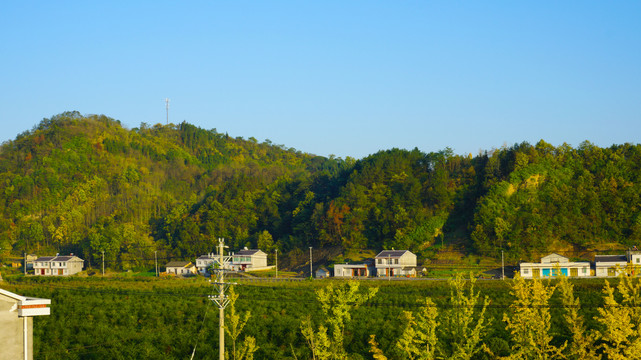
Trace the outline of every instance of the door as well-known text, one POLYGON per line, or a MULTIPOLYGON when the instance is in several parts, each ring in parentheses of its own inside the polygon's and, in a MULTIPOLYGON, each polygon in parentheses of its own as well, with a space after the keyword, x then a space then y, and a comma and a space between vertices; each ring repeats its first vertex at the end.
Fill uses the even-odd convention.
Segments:
POLYGON ((540 276, 540 269, 532 269, 532 272, 533 278, 540 278, 541 274, 540 276))
POLYGON ((58 275, 63 275, 63 269, 58 269, 58 275))
POLYGON ((578 277, 578 269, 576 268, 571 268, 570 271, 571 276, 574 277, 578 277))

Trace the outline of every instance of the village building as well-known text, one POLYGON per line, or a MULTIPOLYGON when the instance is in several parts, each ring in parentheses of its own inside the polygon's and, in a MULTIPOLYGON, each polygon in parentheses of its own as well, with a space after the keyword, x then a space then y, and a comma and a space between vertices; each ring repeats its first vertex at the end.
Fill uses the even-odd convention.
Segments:
POLYGON ((37 255, 33 254, 29 254, 25 256, 26 268, 27 271, 35 269, 34 268, 33 266, 35 261, 38 257, 37 255))
POLYGON ((240 271, 261 270, 267 269, 271 268, 267 266, 267 254, 261 250, 253 249, 248 249, 246 248, 242 250, 232 254, 231 264, 230 266, 232 271, 240 271))
POLYGON ((315 273, 315 277, 320 279, 325 278, 327 278, 331 276, 331 272, 326 267, 322 266, 321 267, 317 269, 315 273))
POLYGON ((0 350, 0 360, 33 359, 33 317, 37 316, 50 315, 50 308, 51 300, 31 297, 22 296, 2 289, 0 289, 0 350))
MULTIPOLYGON (((272 268, 267 265, 267 254, 261 250, 244 248, 244 249, 225 257, 225 258, 230 257, 230 262, 226 265, 226 269, 233 271, 240 271, 263 270, 272 268)), ((209 275, 207 269, 219 259, 220 255, 212 253, 202 255, 196 259, 196 266, 198 273, 205 276, 209 275)))
POLYGON ((381 277, 412 276, 416 276, 417 256, 408 250, 383 250, 375 258, 376 276, 381 277))
POLYGON ((40 257, 34 260, 33 263, 34 275, 45 276, 69 276, 81 272, 84 267, 84 260, 72 254, 68 256, 50 256, 40 257))
POLYGON ((540 263, 531 263, 525 262, 520 264, 520 276, 524 278, 545 278, 554 277, 562 275, 572 277, 589 277, 591 274, 589 262, 575 262, 569 261, 569 258, 555 253, 553 253, 543 257, 542 256, 540 263))
POLYGON ((633 248, 627 251, 628 267, 627 271, 630 276, 641 276, 641 252, 634 246, 633 248))
POLYGON ((197 272, 202 275, 207 276, 209 274, 207 270, 215 261, 215 257, 216 258, 220 256, 213 253, 208 253, 210 254, 202 255, 196 259, 196 264, 197 272))
POLYGON ((351 278, 356 277, 366 277, 373 276, 376 272, 373 262, 363 262, 365 263, 351 264, 346 263, 344 264, 334 264, 334 277, 347 277, 351 278))
POLYGON ((167 275, 168 274, 172 274, 176 275, 185 276, 196 274, 197 270, 195 265, 191 262, 187 261, 171 261, 165 265, 167 275))
POLYGON ((625 272, 626 268, 628 264, 628 259, 626 255, 595 255, 595 277, 615 277, 620 275, 625 272))

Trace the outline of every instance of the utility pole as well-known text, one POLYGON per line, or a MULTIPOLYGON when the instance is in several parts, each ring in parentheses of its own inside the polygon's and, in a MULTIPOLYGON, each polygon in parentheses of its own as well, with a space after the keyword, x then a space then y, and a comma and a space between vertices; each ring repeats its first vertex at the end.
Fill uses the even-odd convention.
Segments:
POLYGON ((219 308, 219 360, 224 360, 224 342, 225 338, 224 323, 224 308, 228 305, 229 301, 228 297, 225 295, 225 291, 229 283, 224 283, 224 275, 225 269, 230 262, 231 256, 224 256, 224 248, 228 248, 224 244, 224 239, 219 237, 219 243, 218 247, 219 255, 216 259, 215 257, 213 262, 219 266, 214 266, 217 277, 216 283, 213 284, 218 288, 218 295, 210 295, 209 298, 217 304, 219 308))
POLYGON ((105 272, 104 261, 104 251, 102 251, 102 276, 104 277, 105 272))
POLYGON ((504 266, 504 257, 503 250, 501 251, 502 257, 502 278, 500 279, 504 280, 505 279, 504 266))
POLYGON ((311 246, 309 247, 310 251, 310 278, 313 278, 313 274, 312 261, 312 248, 311 246))
POLYGON ((170 100, 169 98, 165 98, 166 107, 167 121, 166 119, 167 123, 168 126, 168 121, 169 117, 168 112, 169 114, 169 104, 170 100))
POLYGON ((155 269, 156 277, 158 277, 159 276, 158 271, 157 253, 157 252, 158 251, 154 251, 155 255, 155 269))
POLYGON ((26 269, 27 267, 27 255, 25 251, 24 256, 24 273, 25 277, 27 273, 26 269))
POLYGON ((278 257, 277 258, 278 254, 278 249, 276 249, 275 252, 275 260, 276 274, 276 278, 278 278, 278 259, 277 261, 278 257))

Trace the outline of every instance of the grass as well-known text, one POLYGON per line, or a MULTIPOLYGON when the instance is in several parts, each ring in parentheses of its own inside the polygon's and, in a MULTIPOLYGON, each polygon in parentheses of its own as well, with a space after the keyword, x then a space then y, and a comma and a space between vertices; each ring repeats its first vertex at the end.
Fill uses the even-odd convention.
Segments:
MULTIPOLYGON (((249 275, 252 275, 256 277, 265 278, 275 278, 276 276, 276 271, 272 269, 268 270, 264 270, 256 271, 249 272, 249 275)), ((294 277, 298 276, 298 273, 289 271, 278 271, 278 277, 281 278, 294 277)))

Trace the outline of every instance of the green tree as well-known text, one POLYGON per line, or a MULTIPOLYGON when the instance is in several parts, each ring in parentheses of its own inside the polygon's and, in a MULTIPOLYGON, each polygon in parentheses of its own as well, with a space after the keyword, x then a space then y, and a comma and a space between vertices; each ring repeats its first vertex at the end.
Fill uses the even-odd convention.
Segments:
POLYGON ((555 290, 555 286, 545 285, 538 279, 525 280, 517 274, 512 285, 511 293, 515 298, 509 308, 509 313, 504 315, 503 319, 506 323, 506 328, 510 334, 513 342, 511 359, 529 359, 542 360, 563 358, 563 352, 567 344, 558 347, 550 343, 554 337, 550 334, 551 326, 551 316, 549 306, 549 301, 555 290))
POLYGON ((585 324, 584 318, 579 311, 581 309, 579 298, 574 296, 574 285, 572 285, 566 276, 561 276, 559 281, 557 287, 560 292, 563 309, 563 319, 571 337, 571 341, 567 350, 567 359, 586 360, 597 359, 601 358, 596 353, 595 348, 596 337, 593 333, 589 332, 585 324))
POLYGON ((311 350, 314 359, 347 359, 348 355, 344 347, 344 339, 345 325, 351 321, 351 312, 370 299, 377 293, 378 288, 370 287, 361 292, 358 281, 348 281, 339 285, 331 284, 316 291, 316 296, 321 306, 321 309, 325 319, 323 324, 319 325, 318 330, 314 332, 312 320, 308 318, 302 321, 301 326, 301 330, 311 350))
POLYGON ((601 342, 600 347, 608 359, 618 360, 619 359, 637 359, 641 358, 641 310, 638 309, 641 304, 641 284, 638 278, 633 280, 623 275, 619 279, 619 284, 616 288, 620 296, 620 302, 615 296, 615 288, 611 287, 607 279, 603 290, 604 300, 604 306, 598 309, 599 315, 596 320, 601 324, 601 329, 597 331, 597 337, 601 342))
POLYGON ((257 244, 258 249, 262 250, 267 253, 271 253, 274 248, 274 245, 272 236, 266 229, 259 234, 257 244))
POLYGON ((426 298, 424 304, 415 316, 412 312, 404 311, 403 316, 405 324, 404 330, 396 344, 396 348, 401 354, 402 358, 421 360, 425 360, 434 359, 438 350, 437 346, 438 342, 437 329, 439 323, 437 320, 438 311, 435 304, 430 298, 426 298))
POLYGON ((446 357, 453 359, 470 359, 482 350, 481 346, 484 333, 488 325, 488 320, 486 317, 486 310, 490 302, 488 297, 481 298, 480 293, 474 289, 476 281, 471 275, 469 281, 465 280, 460 272, 456 277, 448 281, 450 288, 450 296, 448 309, 442 313, 443 335, 441 338, 446 345, 446 357))
POLYGON ((258 348, 254 337, 250 336, 246 336, 242 345, 237 346, 238 339, 251 316, 250 310, 242 314, 237 313, 235 305, 239 296, 235 291, 232 285, 229 290, 228 300, 229 298, 228 310, 225 317, 225 333, 232 339, 232 344, 231 359, 238 360, 252 360, 254 354, 258 348))

